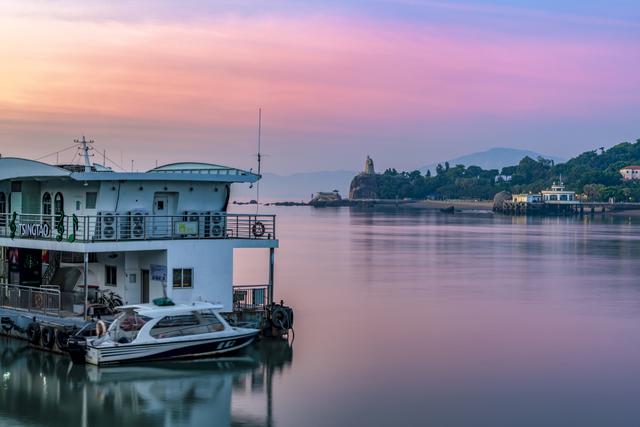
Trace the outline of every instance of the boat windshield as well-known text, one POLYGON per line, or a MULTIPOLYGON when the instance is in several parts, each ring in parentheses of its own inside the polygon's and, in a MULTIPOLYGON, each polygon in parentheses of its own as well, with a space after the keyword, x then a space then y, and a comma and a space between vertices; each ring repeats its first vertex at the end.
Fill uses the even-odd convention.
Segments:
POLYGON ((173 315, 165 316, 152 327, 149 334, 154 338, 159 339, 202 334, 221 331, 225 329, 224 325, 217 315, 213 310, 202 310, 198 311, 194 311, 188 314, 173 315))
POLYGON ((131 310, 127 310, 118 316, 109 329, 110 334, 114 340, 119 343, 127 343, 131 342, 137 338, 139 332, 142 328, 151 318, 137 314, 137 313, 131 310))

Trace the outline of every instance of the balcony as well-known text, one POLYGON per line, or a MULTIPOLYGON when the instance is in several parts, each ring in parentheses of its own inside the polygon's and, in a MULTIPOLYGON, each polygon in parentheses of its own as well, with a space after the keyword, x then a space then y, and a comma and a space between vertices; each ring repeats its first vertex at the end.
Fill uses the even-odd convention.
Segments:
POLYGON ((40 240, 87 243, 104 242, 199 239, 231 239, 276 240, 276 220, 275 215, 234 214, 218 212, 210 214, 190 214, 186 216, 159 216, 146 214, 139 212, 118 214, 109 212, 93 216, 22 214, 0 214, 0 238, 40 240))

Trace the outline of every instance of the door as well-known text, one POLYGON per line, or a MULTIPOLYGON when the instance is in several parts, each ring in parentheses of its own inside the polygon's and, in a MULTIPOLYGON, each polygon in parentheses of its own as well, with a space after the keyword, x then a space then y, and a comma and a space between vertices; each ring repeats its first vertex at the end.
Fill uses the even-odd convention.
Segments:
POLYGON ((157 193, 154 195, 153 214, 154 215, 153 222, 153 236, 168 236, 171 232, 171 218, 168 217, 168 209, 169 197, 167 194, 157 193))
POLYGON ((150 275, 149 274, 149 270, 142 270, 141 273, 141 279, 142 283, 141 290, 142 288, 141 302, 144 303, 149 303, 149 279, 150 275))

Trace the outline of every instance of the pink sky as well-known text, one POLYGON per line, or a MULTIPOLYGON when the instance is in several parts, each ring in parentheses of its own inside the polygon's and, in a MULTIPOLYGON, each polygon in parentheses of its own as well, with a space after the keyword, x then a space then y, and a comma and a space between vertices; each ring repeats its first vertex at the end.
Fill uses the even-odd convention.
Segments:
POLYGON ((255 145, 257 106, 264 108, 264 142, 271 170, 280 173, 315 170, 359 168, 366 153, 382 158, 381 165, 407 169, 468 152, 496 146, 519 147, 568 156, 596 145, 609 145, 639 136, 637 121, 640 60, 636 40, 588 34, 519 33, 453 22, 419 22, 366 15, 308 14, 304 16, 269 13, 248 16, 229 12, 193 20, 76 19, 67 15, 5 7, 0 16, 0 135, 3 154, 36 157, 66 145, 83 133, 92 138, 115 159, 134 158, 141 169, 164 161, 200 159, 250 168, 255 145), (594 132, 594 121, 602 124, 594 132), (565 146, 568 140, 582 141, 565 146))

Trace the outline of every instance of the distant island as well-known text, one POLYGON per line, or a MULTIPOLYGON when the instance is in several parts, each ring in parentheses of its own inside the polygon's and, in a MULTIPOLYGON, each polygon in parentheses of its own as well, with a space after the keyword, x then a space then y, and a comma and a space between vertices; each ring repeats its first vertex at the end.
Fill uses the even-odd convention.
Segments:
POLYGON ((516 193, 538 192, 550 186, 561 176, 568 189, 583 194, 586 200, 595 201, 605 201, 610 200, 634 202, 640 201, 640 166, 637 175, 632 175, 632 171, 636 165, 640 165, 640 138, 635 143, 623 142, 606 150, 602 148, 584 153, 563 163, 557 163, 553 160, 542 157, 533 158, 526 156, 520 160, 518 164, 497 169, 484 169, 478 166, 458 164, 452 165, 448 162, 437 164, 433 175, 429 169, 424 175, 420 170, 398 172, 396 169, 387 169, 382 173, 376 173, 372 159, 367 156, 364 171, 352 178, 349 194, 350 200, 394 199, 398 200, 407 199, 477 199, 488 200, 501 191, 516 193), (622 175, 624 167, 629 167, 629 175, 622 175))

